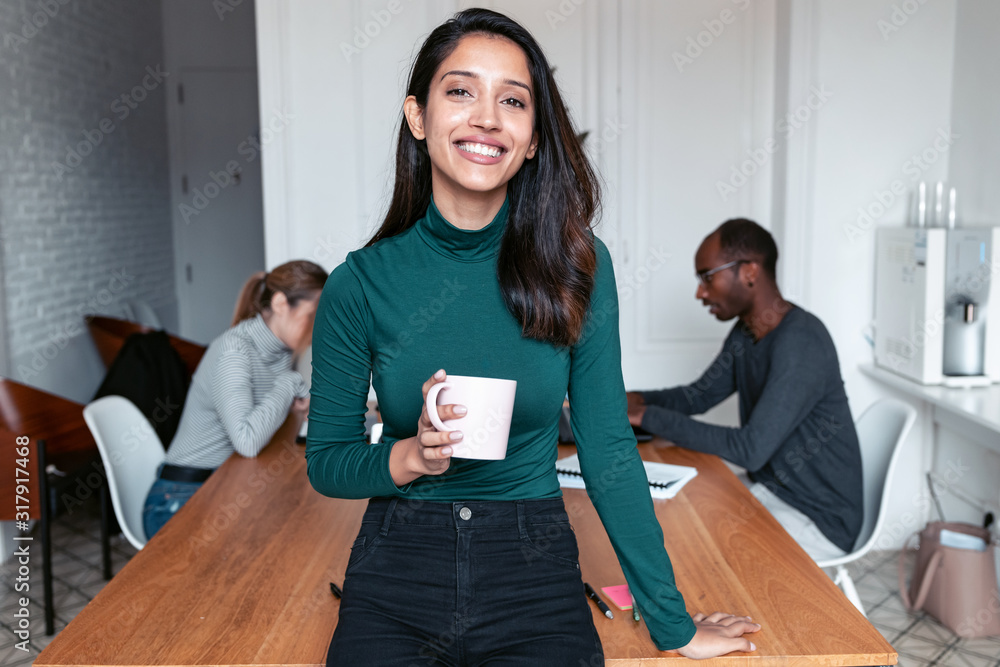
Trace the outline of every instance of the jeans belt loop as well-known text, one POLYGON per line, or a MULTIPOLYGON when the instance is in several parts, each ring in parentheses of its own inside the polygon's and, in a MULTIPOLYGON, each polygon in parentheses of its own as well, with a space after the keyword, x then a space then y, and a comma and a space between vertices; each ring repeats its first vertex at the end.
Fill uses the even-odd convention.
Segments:
POLYGON ((392 515, 399 501, 399 497, 393 497, 390 501, 386 510, 380 531, 380 535, 384 537, 388 534, 392 515))
POLYGON ((523 500, 517 500, 515 503, 517 513, 517 517, 519 537, 523 540, 527 540, 528 536, 525 513, 524 502, 523 500))

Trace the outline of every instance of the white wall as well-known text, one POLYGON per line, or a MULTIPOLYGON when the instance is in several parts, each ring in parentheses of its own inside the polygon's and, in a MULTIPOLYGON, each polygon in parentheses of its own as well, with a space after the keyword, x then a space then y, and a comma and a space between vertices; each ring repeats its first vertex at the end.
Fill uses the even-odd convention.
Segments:
POLYGON ((621 56, 620 92, 608 85, 602 95, 617 100, 624 129, 616 144, 621 164, 619 171, 604 171, 611 189, 619 190, 621 251, 614 256, 620 288, 623 370, 628 387, 647 388, 693 381, 716 354, 733 323, 718 323, 695 297, 694 254, 703 237, 727 218, 750 217, 771 228, 771 151, 775 142, 774 123, 775 35, 774 2, 737 3, 730 0, 706 2, 670 3, 624 2, 618 39, 621 56), (658 253, 670 255, 660 263, 658 253))
MULTIPOLYGON (((947 180, 949 155, 944 152, 929 169, 916 177, 907 160, 932 145, 939 130, 951 126, 951 82, 954 47, 955 2, 925 3, 899 27, 893 21, 893 1, 825 0, 814 3, 791 3, 793 13, 809 13, 798 26, 802 40, 790 60, 809 62, 814 82, 830 91, 831 98, 803 129, 802 140, 807 142, 808 157, 799 169, 788 172, 788 193, 799 198, 786 209, 785 236, 781 249, 787 261, 785 283, 795 289, 789 296, 824 320, 835 342, 854 417, 887 390, 861 375, 857 366, 872 360, 872 351, 865 337, 873 315, 875 225, 903 225, 907 215, 909 193, 919 180, 947 180), (857 211, 877 203, 880 196, 889 203, 885 213, 868 224, 857 211), (906 192, 902 197, 890 194, 894 181, 906 192)), ((924 487, 922 472, 929 455, 919 428, 908 441, 908 453, 897 481, 888 522, 896 526, 924 487)))
MULTIPOLYGON (((755 84, 768 92, 774 69, 771 52, 773 1, 761 1, 745 12, 731 0, 697 4, 538 2, 527 0, 498 0, 485 5, 512 15, 534 33, 547 53, 578 129, 591 132, 586 145, 605 181, 604 214, 595 232, 609 244, 621 285, 640 283, 622 290, 623 371, 630 387, 655 386, 667 375, 677 382, 695 377, 717 351, 727 328, 706 317, 693 297, 691 258, 699 239, 725 218, 750 213, 768 224, 770 182, 762 170, 752 185, 725 201, 716 194, 716 182, 750 150, 762 144, 771 128, 771 95, 754 96, 755 84), (678 71, 671 54, 725 9, 734 15, 724 34, 694 68, 678 71), (696 170, 689 167, 690 157, 664 161, 661 138, 674 156, 700 148, 696 170), (650 254, 651 245, 671 255, 665 264, 650 254), (660 264, 651 277, 644 266, 648 259, 660 264), (660 288, 683 283, 682 294, 660 288), (661 28, 670 26, 669 42, 661 28), (624 47, 639 42, 643 50, 624 47)), ((268 264, 304 256, 332 268, 368 238, 384 213, 405 82, 415 49, 430 30, 468 2, 394 3, 395 14, 379 1, 322 2, 269 0, 258 3, 262 114, 279 105, 293 116, 292 122, 264 148, 265 223, 268 264), (323 85, 316 85, 315 63, 323 63, 323 85)), ((736 418, 730 405, 727 420, 736 418)))
POLYGON ((558 75, 579 123, 597 122, 595 110, 586 107, 583 74, 588 46, 580 36, 585 21, 597 24, 598 3, 590 3, 569 14, 566 21, 551 28, 544 11, 550 4, 524 1, 466 3, 450 0, 385 2, 380 0, 266 0, 257 2, 257 17, 262 119, 279 109, 291 116, 288 125, 263 145, 266 259, 268 265, 298 258, 310 259, 332 270, 350 251, 363 245, 381 221, 392 186, 392 166, 405 84, 416 48, 429 31, 467 3, 488 6, 502 5, 528 25, 537 26, 544 45, 574 54, 558 62, 558 75), (317 78, 317 67, 322 67, 322 78, 317 78))
MULTIPOLYGON (((996 38, 1000 20, 1000 3, 990 0, 963 0, 958 2, 952 96, 952 121, 955 132, 961 136, 950 153, 949 180, 956 187, 958 195, 958 222, 969 226, 1000 225, 1000 89, 996 67, 1000 62, 1000 42, 996 38)), ((1000 454, 975 443, 985 437, 997 439, 996 434, 967 433, 953 426, 939 428, 937 434, 939 445, 935 453, 934 470, 971 498, 960 499, 946 494, 941 501, 948 520, 962 520, 980 524, 986 506, 1000 517, 1000 454)), ((1000 284, 994 276, 993 302, 1000 309, 1000 284)))
MULTIPOLYGON (((85 328, 83 315, 102 313, 120 315, 123 300, 143 298, 168 322, 176 317, 167 190, 163 75, 152 76, 163 64, 158 0, 65 1, 41 3, 24 0, 0 2, 0 155, 0 266, 6 299, 0 303, 0 320, 4 376, 83 402, 89 401, 106 371, 85 328)), ((12 523, 0 521, 0 562, 14 550, 12 523)))
MULTIPOLYGON (((514 16, 526 22, 559 67, 569 62, 568 86, 580 126, 601 128, 606 120, 636 120, 598 156, 611 206, 600 233, 614 248, 619 282, 635 268, 635 257, 652 240, 673 239, 671 264, 634 303, 623 307, 623 363, 629 385, 651 385, 650 372, 665 386, 690 380, 711 359, 727 327, 713 324, 694 304, 690 263, 697 241, 729 215, 754 215, 774 231, 781 251, 780 280, 788 297, 820 317, 833 335, 854 416, 889 391, 860 375, 858 365, 873 360, 867 336, 873 315, 874 224, 903 225, 916 181, 955 179, 966 190, 969 215, 996 216, 997 169, 999 93, 986 76, 995 72, 997 5, 986 0, 971 3, 880 0, 778 0, 753 3, 754 11, 742 13, 743 0, 655 4, 634 1, 581 3, 550 0, 514 16), (735 159, 773 135, 780 149, 735 197, 737 209, 720 208, 715 188, 735 159), (672 54, 727 8, 738 17, 679 78, 672 54), (958 123, 968 128, 924 168, 912 161, 958 123), (686 356, 667 351, 658 338, 694 339, 686 356), (879 203, 881 197, 888 207, 869 224, 857 211, 879 203), (578 59, 574 30, 600 62, 578 59), (719 143, 731 145, 731 157, 711 152, 719 143), (679 215, 685 226, 665 235, 679 215), (650 145, 650 136, 669 144, 669 149, 650 145), (739 91, 716 90, 720 79, 739 91), (547 20, 567 9, 566 21, 547 20)), ((382 210, 405 74, 420 39, 459 2, 400 3, 403 11, 348 60, 341 49, 387 5, 381 2, 258 0, 262 108, 290 103, 297 117, 292 128, 265 150, 264 161, 268 263, 298 256, 311 257, 331 268, 367 237, 382 210), (317 85, 316 67, 323 67, 322 85, 317 85)), ((923 488, 921 468, 931 464, 927 429, 916 429, 890 519, 899 522, 923 488)), ((501 10, 521 3, 494 2, 501 10)))
POLYGON ((873 313, 874 257, 874 227, 859 219, 858 209, 870 207, 880 196, 894 199, 876 225, 902 225, 906 218, 910 193, 919 180, 947 180, 949 154, 944 151, 925 173, 913 170, 910 157, 932 146, 939 132, 950 129, 950 95, 954 44, 955 2, 926 3, 896 31, 884 37, 878 22, 891 20, 893 2, 862 0, 828 0, 815 5, 810 58, 814 64, 816 81, 828 88, 833 96, 810 126, 814 148, 809 172, 790 175, 790 180, 810 191, 809 205, 787 214, 802 216, 797 225, 803 232, 800 247, 785 247, 786 255, 799 251, 806 258, 799 299, 826 323, 836 341, 848 391, 856 412, 876 396, 856 368, 873 357, 864 335, 873 313), (891 186, 897 180, 905 190, 903 197, 891 194, 891 186))
POLYGON ((135 298, 147 300, 167 323, 176 317, 167 186, 164 92, 169 76, 164 74, 158 0, 135 2, 122 0, 37 3, 27 0, 0 3, 0 34, 4 35, 0 76, 0 236, 6 298, 8 376, 77 400, 89 400, 105 372, 88 335, 81 315, 96 313, 121 314, 120 302, 135 298))
MULTIPOLYGON (((909 214, 912 194, 919 181, 948 181, 957 186, 962 206, 959 222, 997 223, 1000 200, 992 183, 998 176, 1000 95, 990 81, 995 80, 1000 48, 994 36, 1000 24, 1000 7, 990 2, 911 3, 825 0, 814 7, 814 46, 810 51, 818 80, 835 93, 812 127, 814 152, 808 172, 789 176, 790 188, 804 187, 810 204, 801 211, 810 224, 801 226, 803 267, 800 300, 826 323, 836 342, 847 389, 855 415, 877 398, 894 392, 860 374, 858 366, 873 359, 866 335, 873 313, 875 225, 903 226, 909 214), (881 217, 861 218, 859 207, 874 212, 892 198, 881 217), (905 193, 899 197, 892 193, 894 183, 905 193), (896 11, 905 4, 916 12, 896 11)), ((957 432, 934 426, 925 405, 925 410, 907 444, 907 453, 895 486, 889 520, 898 537, 921 526, 926 505, 926 470, 954 480, 955 465, 972 466, 961 473, 959 490, 997 505, 996 479, 1000 478, 1000 458, 957 432)), ((981 523, 982 510, 946 497, 947 518, 981 523)))
POLYGON ((963 136, 952 151, 949 176, 958 193, 959 221, 973 225, 1000 225, 1000 122, 1000 88, 997 84, 997 66, 1000 61, 1000 42, 997 38, 997 28, 1000 24, 1000 4, 992 0, 961 0, 957 10, 957 33, 962 37, 956 40, 952 94, 952 117, 955 130, 963 136))

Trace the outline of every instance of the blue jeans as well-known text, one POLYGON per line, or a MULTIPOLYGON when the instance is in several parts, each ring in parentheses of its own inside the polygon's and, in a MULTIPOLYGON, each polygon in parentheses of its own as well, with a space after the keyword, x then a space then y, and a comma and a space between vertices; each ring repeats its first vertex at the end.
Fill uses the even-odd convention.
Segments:
POLYGON ((561 499, 510 501, 431 502, 394 499, 371 499, 349 557, 337 626, 327 655, 327 665, 370 665, 407 667, 425 665, 537 665, 546 667, 604 665, 603 652, 580 575, 577 544, 561 499))
POLYGON ((180 509, 202 485, 204 482, 185 482, 169 481, 157 478, 154 482, 147 496, 143 510, 143 525, 147 540, 151 539, 154 534, 180 509))

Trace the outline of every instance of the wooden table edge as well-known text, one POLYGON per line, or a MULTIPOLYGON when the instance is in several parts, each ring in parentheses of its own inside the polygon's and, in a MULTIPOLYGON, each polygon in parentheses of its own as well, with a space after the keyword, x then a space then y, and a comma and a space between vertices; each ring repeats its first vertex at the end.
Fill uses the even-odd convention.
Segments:
MULTIPOLYGON (((729 664, 738 664, 773 665, 793 665, 820 664, 849 666, 865 664, 874 665, 888 665, 897 664, 898 654, 890 649, 890 652, 846 653, 837 654, 836 659, 831 661, 827 654, 805 655, 766 656, 749 653, 735 655, 729 654, 722 658, 729 664)), ((643 667, 672 663, 679 660, 687 660, 674 652, 663 652, 658 655, 638 657, 627 657, 607 658, 605 663, 623 667, 635 665, 643 667)), ((289 420, 279 431, 268 447, 281 446, 277 441, 287 440, 298 429, 294 420, 289 420)), ((56 667, 88 667, 91 663, 66 662, 66 656, 59 662, 45 662, 43 650, 34 664, 56 667)), ((282 664, 311 666, 324 664, 319 662, 296 662, 282 664)), ((243 665, 255 664, 241 662, 233 663, 221 662, 217 665, 243 665)), ((714 659, 703 662, 706 666, 717 664, 714 659)), ((114 667, 127 667, 130 663, 119 663, 114 667)), ((156 667, 170 667, 173 663, 163 663, 156 667)), ((893 649, 888 640, 884 640, 887 647, 893 649)), ((102 663, 101 667, 115 663, 102 663)), ((143 663, 140 667, 147 667, 148 663, 143 663)))

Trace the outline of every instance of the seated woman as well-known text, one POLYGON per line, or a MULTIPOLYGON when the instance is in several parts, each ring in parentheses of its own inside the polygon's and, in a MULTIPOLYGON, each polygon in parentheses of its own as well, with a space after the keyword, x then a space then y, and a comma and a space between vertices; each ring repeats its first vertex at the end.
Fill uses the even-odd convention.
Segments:
POLYGON ((214 470, 234 452, 246 457, 255 457, 269 441, 286 418, 290 408, 306 413, 310 396, 305 381, 292 367, 293 356, 310 346, 317 302, 328 275, 323 268, 309 261, 292 261, 279 266, 269 273, 259 272, 249 279, 240 293, 231 327, 210 344, 193 377, 178 429, 166 455, 166 459, 146 499, 143 516, 147 540, 189 499, 214 470))

